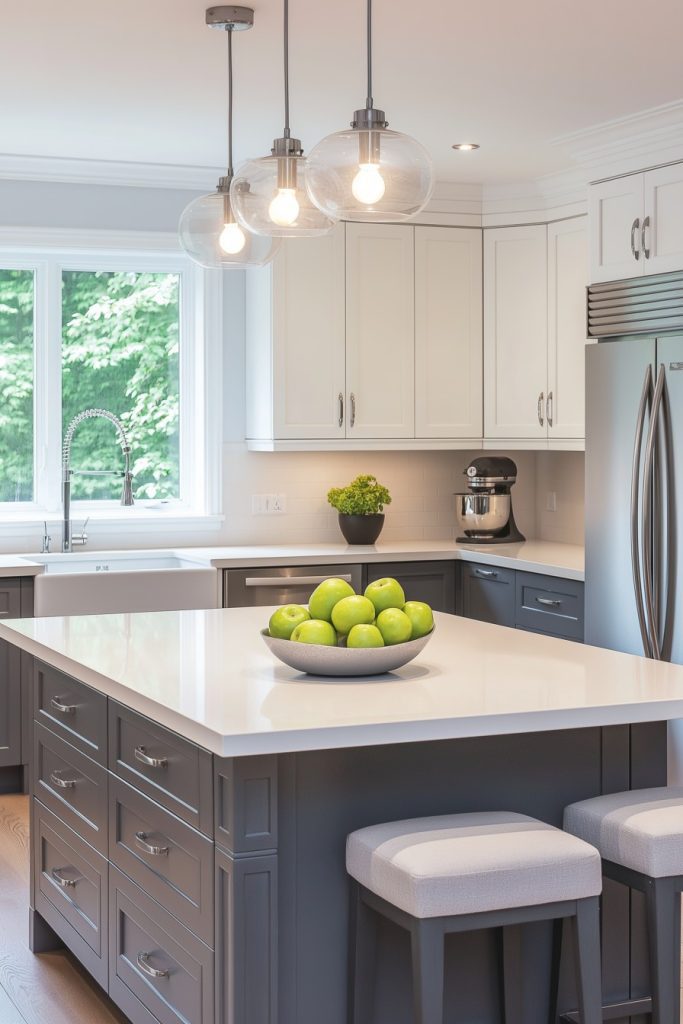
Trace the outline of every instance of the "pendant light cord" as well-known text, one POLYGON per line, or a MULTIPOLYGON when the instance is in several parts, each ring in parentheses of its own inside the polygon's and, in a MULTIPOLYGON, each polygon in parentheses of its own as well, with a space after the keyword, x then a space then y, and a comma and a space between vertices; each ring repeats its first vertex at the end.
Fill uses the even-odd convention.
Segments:
POLYGON ((284 0, 284 29, 283 33, 284 47, 284 96, 285 114, 284 137, 290 139, 289 78, 289 0, 284 0))
POLYGON ((233 69, 232 46, 233 28, 228 28, 228 172, 227 174, 228 178, 232 178, 234 173, 233 166, 233 69))
POLYGON ((372 82, 372 0, 367 0, 367 86, 366 109, 373 109, 372 82))

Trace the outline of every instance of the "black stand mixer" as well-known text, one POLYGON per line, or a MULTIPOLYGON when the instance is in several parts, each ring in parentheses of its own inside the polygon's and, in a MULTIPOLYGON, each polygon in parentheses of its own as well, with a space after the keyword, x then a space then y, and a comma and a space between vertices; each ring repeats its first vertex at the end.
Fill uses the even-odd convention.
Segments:
POLYGON ((463 535, 456 538, 459 543, 512 543, 526 540, 515 524, 511 498, 511 487, 516 482, 517 468, 515 462, 506 457, 491 457, 483 456, 470 463, 465 470, 469 491, 456 494, 456 516, 463 535))

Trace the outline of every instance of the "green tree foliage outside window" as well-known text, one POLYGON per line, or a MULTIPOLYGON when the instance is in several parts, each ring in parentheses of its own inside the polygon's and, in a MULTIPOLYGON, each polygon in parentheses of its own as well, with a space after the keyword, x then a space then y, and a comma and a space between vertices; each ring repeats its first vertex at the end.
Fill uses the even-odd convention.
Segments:
POLYGON ((33 396, 34 378, 33 355, 34 333, 34 275, 32 270, 0 269, 0 502, 33 501, 33 396))

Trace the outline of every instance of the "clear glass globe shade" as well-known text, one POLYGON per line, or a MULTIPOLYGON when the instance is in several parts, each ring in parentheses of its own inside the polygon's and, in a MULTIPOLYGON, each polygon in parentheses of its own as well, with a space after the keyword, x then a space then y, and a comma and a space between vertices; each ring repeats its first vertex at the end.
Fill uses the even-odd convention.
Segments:
POLYGON ((193 200, 181 214, 179 225, 179 239, 184 250, 193 261, 204 267, 212 269, 234 269, 265 265, 273 259, 280 245, 277 239, 253 235, 229 218, 231 209, 229 196, 225 193, 216 191, 193 200), (241 234, 243 241, 238 249, 241 234), (228 214, 226 218, 226 202, 228 214))
POLYGON ((244 229, 258 235, 269 235, 277 237, 313 237, 326 234, 333 228, 337 218, 327 216, 311 200, 305 186, 305 157, 287 157, 292 164, 293 176, 288 182, 293 188, 281 188, 278 163, 280 158, 271 156, 246 162, 237 171, 231 185, 230 195, 234 214, 244 229))
POLYGON ((434 183, 432 161, 426 149, 410 136, 387 129, 372 128, 372 132, 365 129, 349 129, 327 136, 312 149, 306 160, 306 187, 312 202, 327 216, 340 220, 398 222, 412 218, 425 207, 431 196, 434 183), (380 190, 380 177, 385 188, 380 190))

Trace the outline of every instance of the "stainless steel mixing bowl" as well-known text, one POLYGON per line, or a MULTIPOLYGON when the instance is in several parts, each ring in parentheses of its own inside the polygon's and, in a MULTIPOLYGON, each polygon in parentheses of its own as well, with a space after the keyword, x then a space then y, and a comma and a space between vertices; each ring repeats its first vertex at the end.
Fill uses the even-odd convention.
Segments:
POLYGON ((509 520, 511 512, 511 494, 479 494, 467 492, 456 494, 456 517, 458 524, 466 537, 489 537, 495 535, 505 528, 509 520))

